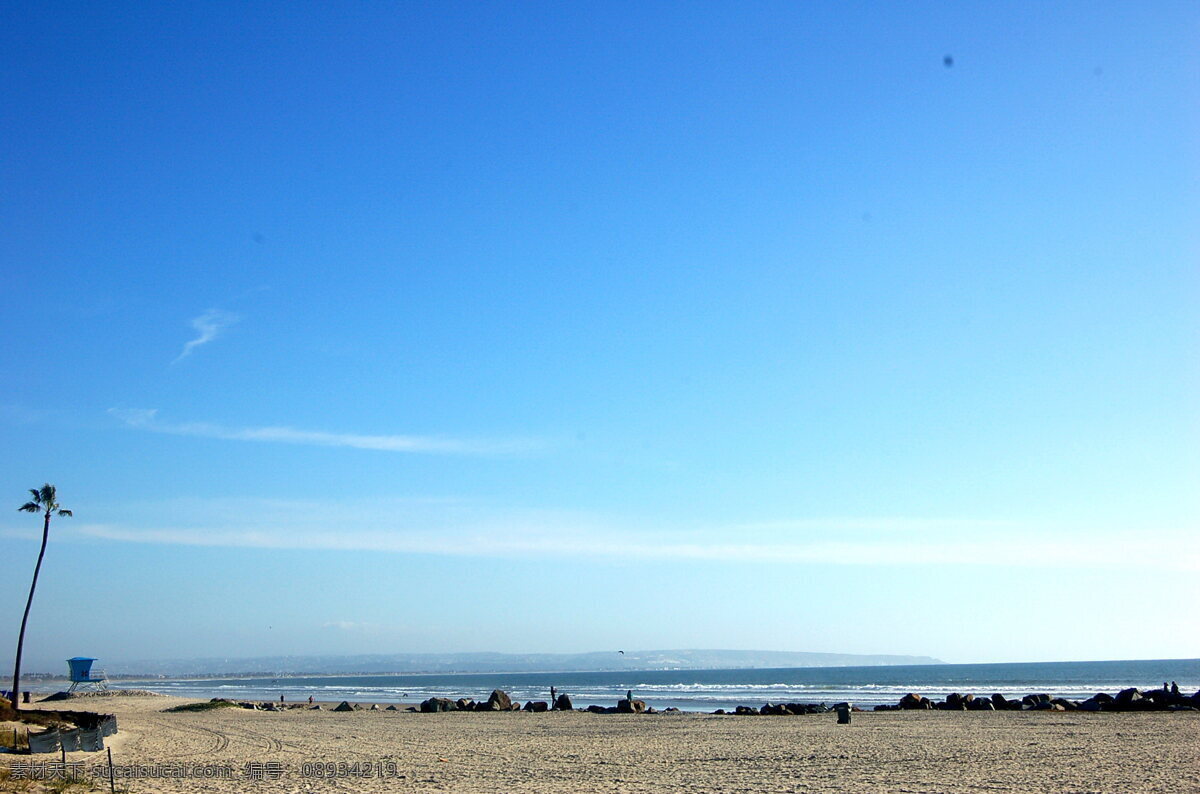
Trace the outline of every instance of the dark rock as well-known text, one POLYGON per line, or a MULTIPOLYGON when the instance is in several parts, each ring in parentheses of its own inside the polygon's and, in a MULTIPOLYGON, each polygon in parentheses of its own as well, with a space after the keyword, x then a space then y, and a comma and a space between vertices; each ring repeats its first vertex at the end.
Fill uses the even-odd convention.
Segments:
POLYGON ((438 698, 430 698, 420 704, 420 709, 422 713, 448 712, 458 710, 458 706, 454 701, 447 698, 438 698))
POLYGON ((316 704, 316 705, 311 706, 310 705, 309 710, 322 710, 322 706, 320 704, 316 704))
POLYGON ((338 712, 348 712, 353 711, 356 709, 346 701, 342 701, 338 706, 333 709, 333 711, 338 712))
POLYGON ((643 713, 646 709, 646 705, 644 701, 636 699, 632 700, 626 699, 622 699, 618 701, 616 708, 618 713, 643 713))
POLYGON ((566 694, 560 694, 555 701, 553 708, 556 710, 565 711, 569 711, 573 709, 573 704, 570 697, 566 694))
POLYGON ((918 694, 910 693, 902 697, 899 703, 899 709, 909 710, 926 709, 930 707, 928 699, 918 694))
POLYGON ((549 709, 548 703, 544 701, 528 701, 525 705, 524 710, 530 712, 535 712, 539 713, 548 711, 549 709))
POLYGON ((587 707, 586 711, 596 714, 603 714, 607 712, 606 708, 598 705, 591 705, 587 707))
POLYGON ((901 710, 901 707, 898 705, 881 704, 873 707, 873 711, 894 711, 901 710))
MULTIPOLYGON (((958 693, 951 693, 945 698, 944 707, 947 710, 966 710, 967 706, 967 698, 958 693)), ((968 695, 967 697, 973 697, 968 695)))
POLYGON ((475 710, 476 705, 474 701, 466 698, 461 698, 456 701, 456 705, 459 710, 475 710))
POLYGON ((727 714, 726 710, 719 708, 712 713, 715 715, 723 715, 727 714))
POLYGON ((673 714, 677 713, 681 713, 680 709, 673 707, 668 707, 663 710, 664 715, 665 714, 669 713, 673 714))
POLYGON ((647 714, 655 714, 660 713, 653 707, 648 706, 645 711, 644 713, 647 714))
POLYGON ((967 703, 967 710, 986 711, 995 711, 996 709, 994 704, 990 699, 984 698, 975 698, 967 703))
POLYGON ((499 690, 494 690, 490 695, 483 710, 494 711, 500 711, 511 710, 513 704, 510 697, 506 692, 499 690))
POLYGON ((759 711, 751 707, 738 705, 735 709, 735 715, 758 715, 759 711))
POLYGON ((384 710, 389 711, 397 711, 399 710, 397 706, 393 704, 394 705, 390 705, 384 710))

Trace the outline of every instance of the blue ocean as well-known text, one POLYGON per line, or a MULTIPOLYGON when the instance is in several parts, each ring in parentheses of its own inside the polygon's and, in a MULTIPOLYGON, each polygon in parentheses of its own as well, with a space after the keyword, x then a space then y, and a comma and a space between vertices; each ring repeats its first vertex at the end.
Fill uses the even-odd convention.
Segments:
POLYGON ((548 700, 550 686, 570 695, 576 708, 591 705, 611 706, 628 691, 659 710, 672 707, 687 711, 708 711, 783 702, 832 703, 847 701, 861 707, 896 703, 905 693, 912 692, 939 699, 952 692, 988 695, 999 693, 1010 699, 1037 692, 1079 700, 1101 691, 1112 693, 1127 687, 1156 688, 1173 681, 1187 694, 1200 690, 1200 659, 1123 661, 753 669, 628 671, 614 672, 428 674, 202 679, 120 681, 114 688, 138 688, 191 698, 223 697, 238 700, 278 700, 281 695, 289 702, 307 700, 376 703, 418 702, 431 697, 485 699, 494 688, 507 691, 516 701, 548 700))

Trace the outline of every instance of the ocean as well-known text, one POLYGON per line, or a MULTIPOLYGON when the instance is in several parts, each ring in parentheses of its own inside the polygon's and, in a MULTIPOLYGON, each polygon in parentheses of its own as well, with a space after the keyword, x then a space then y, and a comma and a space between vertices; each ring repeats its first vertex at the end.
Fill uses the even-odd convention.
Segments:
POLYGON ((659 710, 672 707, 687 711, 703 711, 786 702, 827 703, 848 702, 866 708, 879 704, 894 704, 908 691, 939 699, 952 692, 1019 698, 1025 694, 1042 693, 1080 700, 1098 692, 1114 693, 1126 687, 1156 688, 1173 681, 1187 694, 1200 690, 1200 659, 1122 661, 752 669, 626 671, 614 672, 430 674, 256 677, 252 678, 121 680, 113 688, 137 688, 190 698, 222 697, 237 700, 276 700, 282 695, 289 703, 307 700, 376 703, 417 702, 432 697, 485 699, 493 689, 503 689, 516 701, 548 700, 550 686, 570 695, 576 708, 592 705, 612 706, 629 691, 659 710))

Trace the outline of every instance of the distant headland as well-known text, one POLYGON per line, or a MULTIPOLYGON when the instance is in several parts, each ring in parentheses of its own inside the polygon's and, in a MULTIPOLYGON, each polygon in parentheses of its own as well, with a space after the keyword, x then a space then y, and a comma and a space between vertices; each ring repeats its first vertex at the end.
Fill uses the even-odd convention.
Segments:
POLYGON ((329 675, 419 673, 569 672, 637 670, 712 669, 920 665, 942 664, 940 659, 924 656, 742 650, 681 649, 677 650, 619 650, 578 653, 548 653, 514 654, 493 652, 344 655, 311 655, 116 661, 105 663, 110 676, 201 676, 258 674, 279 675, 323 674, 329 675))

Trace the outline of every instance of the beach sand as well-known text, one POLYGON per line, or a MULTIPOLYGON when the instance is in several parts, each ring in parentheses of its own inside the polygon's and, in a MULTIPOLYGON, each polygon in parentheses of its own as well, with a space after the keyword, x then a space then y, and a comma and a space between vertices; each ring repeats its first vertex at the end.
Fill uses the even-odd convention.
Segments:
MULTIPOLYGON (((586 713, 444 713, 289 711, 274 713, 231 708, 199 713, 162 713, 166 707, 192 701, 165 697, 119 697, 88 701, 67 701, 42 706, 97 709, 117 714, 121 732, 107 740, 117 765, 216 765, 231 769, 229 780, 132 778, 118 783, 130 792, 288 792, 365 791, 552 792, 736 791, 1051 792, 1200 792, 1200 713, 982 712, 870 712, 855 714, 852 726, 838 726, 833 714, 789 717, 742 717, 695 714, 597 715, 586 713)), ((0 756, 0 764, 54 760, 55 756, 0 756)), ((101 764, 105 755, 74 752, 67 760, 101 764)))

